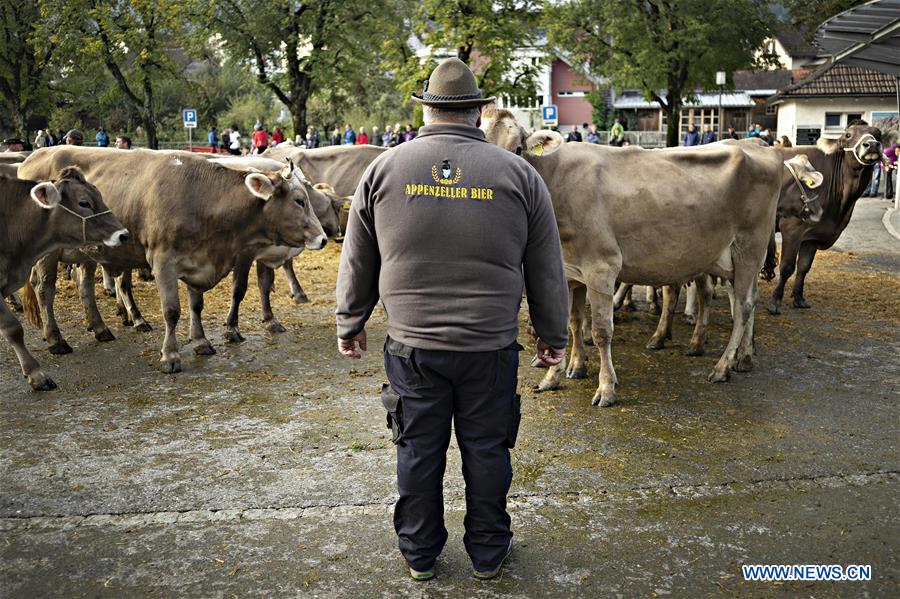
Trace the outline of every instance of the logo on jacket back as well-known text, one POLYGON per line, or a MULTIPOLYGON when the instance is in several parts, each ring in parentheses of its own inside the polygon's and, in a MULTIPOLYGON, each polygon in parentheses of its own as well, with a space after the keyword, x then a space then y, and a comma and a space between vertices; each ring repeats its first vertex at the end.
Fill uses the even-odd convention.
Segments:
POLYGON ((493 189, 489 187, 475 187, 457 186, 462 177, 462 170, 459 166, 454 168, 450 159, 444 159, 440 165, 433 164, 431 168, 431 177, 436 186, 430 183, 405 183, 405 196, 419 196, 450 199, 469 199, 483 201, 493 200, 493 189))
POLYGON ((449 159, 444 159, 439 170, 436 165, 432 165, 432 177, 436 183, 444 185, 454 185, 458 183, 462 174, 461 168, 457 167, 455 171, 455 174, 451 180, 451 175, 453 175, 453 171, 449 159))

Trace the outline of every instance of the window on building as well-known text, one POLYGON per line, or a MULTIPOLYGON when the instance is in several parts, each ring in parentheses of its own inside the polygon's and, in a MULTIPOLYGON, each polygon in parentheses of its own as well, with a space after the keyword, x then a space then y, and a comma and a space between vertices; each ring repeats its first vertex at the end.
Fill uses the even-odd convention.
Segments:
POLYGON ((768 115, 777 115, 777 105, 767 105, 765 110, 765 114, 768 115))
POLYGON ((841 119, 842 121, 842 113, 825 113, 825 128, 834 128, 838 129, 842 128, 841 119))
POLYGON ((584 91, 560 91, 557 95, 561 97, 584 97, 587 93, 584 91))
POLYGON ((862 120, 863 115, 860 113, 848 113, 847 116, 847 125, 849 126, 850 123, 856 120, 862 120))

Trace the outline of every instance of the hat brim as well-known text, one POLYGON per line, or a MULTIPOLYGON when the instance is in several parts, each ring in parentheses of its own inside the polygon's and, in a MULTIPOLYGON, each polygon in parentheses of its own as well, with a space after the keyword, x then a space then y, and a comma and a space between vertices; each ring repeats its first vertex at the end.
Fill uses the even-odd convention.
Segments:
POLYGON ((459 100, 444 100, 440 101, 434 100, 427 100, 412 92, 412 100, 420 104, 428 106, 451 108, 466 108, 479 107, 496 101, 496 97, 483 98, 459 100))

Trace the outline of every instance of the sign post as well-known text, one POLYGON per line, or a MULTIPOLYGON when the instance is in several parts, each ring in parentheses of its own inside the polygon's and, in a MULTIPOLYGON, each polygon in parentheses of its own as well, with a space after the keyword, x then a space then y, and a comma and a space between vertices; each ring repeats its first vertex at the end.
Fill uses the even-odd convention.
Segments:
POLYGON ((192 151, 192 130, 197 127, 197 111, 194 109, 183 109, 183 121, 184 127, 188 129, 189 137, 189 151, 192 151))
POLYGON ((541 110, 543 126, 558 126, 558 109, 557 105, 544 105, 541 110))

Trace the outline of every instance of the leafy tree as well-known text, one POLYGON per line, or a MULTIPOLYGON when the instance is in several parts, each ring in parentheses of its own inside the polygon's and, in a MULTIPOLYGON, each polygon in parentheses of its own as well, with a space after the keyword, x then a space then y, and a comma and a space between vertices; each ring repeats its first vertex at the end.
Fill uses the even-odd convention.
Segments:
POLYGON ((164 82, 182 78, 187 60, 182 52, 189 46, 189 5, 183 0, 39 0, 48 46, 57 48, 56 57, 70 57, 68 61, 58 63, 62 72, 76 64, 88 69, 102 64, 113 78, 125 101, 138 113, 150 148, 158 148, 159 115, 157 94, 164 82))
POLYGON ((48 104, 49 90, 48 81, 50 73, 48 66, 54 51, 53 47, 39 48, 37 44, 39 13, 36 6, 30 2, 19 2, 15 0, 0 0, 0 84, 0 99, 11 117, 13 127, 17 136, 27 141, 29 117, 48 104))
POLYGON ((367 0, 311 0, 300 2, 293 0, 220 0, 210 3, 209 17, 227 52, 236 60, 244 60, 253 71, 258 82, 273 93, 291 112, 294 132, 304 134, 306 130, 308 104, 313 94, 322 89, 333 87, 341 88, 352 82, 363 80, 371 73, 374 66, 372 58, 383 39, 396 33, 398 20, 392 13, 393 2, 374 3, 367 0))
POLYGON ((771 35, 774 18, 765 3, 754 0, 570 0, 548 10, 547 24, 551 43, 569 54, 574 61, 597 75, 608 77, 616 88, 639 88, 647 99, 657 101, 667 115, 666 145, 679 145, 680 115, 684 96, 690 97, 696 89, 713 88, 716 70, 732 71, 769 63, 775 57, 757 54, 764 39, 771 35))
POLYGON ((431 52, 424 61, 408 44, 407 36, 401 36, 390 41, 384 46, 385 63, 395 74, 398 85, 406 98, 413 92, 422 90, 422 84, 436 65, 436 59, 447 53, 455 56, 470 66, 475 74, 479 85, 486 95, 534 95, 535 79, 540 69, 539 65, 520 58, 517 54, 520 49, 535 44, 539 36, 538 26, 544 0, 424 0, 410 3, 411 31, 431 52))

